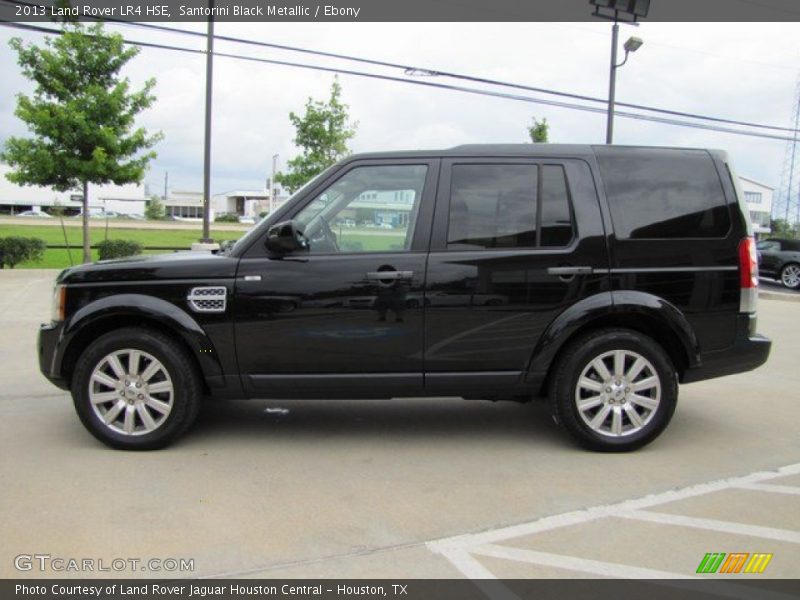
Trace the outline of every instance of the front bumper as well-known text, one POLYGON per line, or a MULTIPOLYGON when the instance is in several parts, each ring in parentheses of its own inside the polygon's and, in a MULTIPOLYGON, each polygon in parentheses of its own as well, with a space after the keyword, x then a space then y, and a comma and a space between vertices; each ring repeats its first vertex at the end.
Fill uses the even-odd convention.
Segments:
POLYGON ((739 315, 737 322, 736 333, 733 344, 729 347, 720 351, 704 353, 700 354, 700 363, 695 367, 688 369, 680 382, 687 383, 745 372, 753 370, 764 364, 768 359, 771 347, 771 340, 759 334, 752 333, 754 323, 748 315, 739 315))
POLYGON ((37 344, 40 370, 45 377, 52 383, 58 387, 65 390, 69 389, 69 382, 61 375, 60 366, 56 361, 58 345, 60 340, 63 327, 63 323, 47 323, 40 326, 37 344))

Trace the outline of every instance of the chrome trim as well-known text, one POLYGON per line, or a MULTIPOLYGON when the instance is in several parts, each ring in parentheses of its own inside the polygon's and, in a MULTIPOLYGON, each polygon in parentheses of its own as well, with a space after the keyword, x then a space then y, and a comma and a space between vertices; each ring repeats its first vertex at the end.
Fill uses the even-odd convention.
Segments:
POLYGON ((196 312, 203 313, 221 313, 226 311, 227 288, 222 286, 205 286, 192 288, 187 296, 187 301, 191 309, 196 312))
POLYGON ((605 274, 609 273, 614 274, 637 273, 679 272, 721 272, 738 271, 739 266, 722 266, 718 267, 651 267, 615 268, 608 269, 598 268, 594 269, 592 273, 599 274, 605 274))

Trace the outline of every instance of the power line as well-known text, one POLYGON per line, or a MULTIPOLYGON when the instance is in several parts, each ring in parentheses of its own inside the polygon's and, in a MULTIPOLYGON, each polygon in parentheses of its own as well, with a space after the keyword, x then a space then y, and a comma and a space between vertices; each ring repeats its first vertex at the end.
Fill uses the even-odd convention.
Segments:
MULTIPOLYGON (((516 89, 606 105, 607 99, 545 88, 433 69, 342 54, 304 48, 224 35, 215 35, 215 39, 235 43, 312 55, 408 71, 420 71, 431 75, 501 87, 516 89)), ((796 136, 799 131, 784 127, 705 115, 624 102, 617 102, 618 106, 631 109, 712 122, 789 133, 796 136)), ((106 21, 126 26, 142 28, 175 34, 206 38, 205 33, 164 26, 150 23, 136 22, 107 17, 106 21)), ((39 6, 22 0, 0 0, 0 2, 39 6)))
MULTIPOLYGON (((214 56, 267 64, 342 74, 432 88, 442 89, 484 96, 552 106, 600 114, 607 114, 604 108, 583 105, 567 102, 507 93, 428 81, 411 80, 393 76, 310 64, 276 60, 215 51, 214 56)), ((700 123, 696 123, 661 117, 616 110, 615 115, 624 118, 638 120, 752 137, 785 141, 799 140, 797 136, 793 137, 749 131, 700 123)), ((194 49, 150 42, 141 42, 124 39, 127 44, 158 49, 183 52, 201 55, 207 54, 204 50, 194 49)), ((4 21, 0 21, 0 25, 52 35, 62 35, 62 31, 34 25, 4 21)))
MULTIPOLYGON (((498 80, 427 68, 328 52, 222 35, 216 35, 217 39, 229 42, 314 55, 397 69, 421 71, 433 75, 491 85, 511 88, 603 104, 607 104, 607 99, 498 80)), ((631 103, 617 102, 618 105, 628 108, 663 114, 735 125, 793 133, 798 133, 789 128, 680 111, 631 103)), ((132 26, 198 37, 205 37, 204 33, 139 22, 129 22, 112 18, 113 22, 128 26, 132 26)))

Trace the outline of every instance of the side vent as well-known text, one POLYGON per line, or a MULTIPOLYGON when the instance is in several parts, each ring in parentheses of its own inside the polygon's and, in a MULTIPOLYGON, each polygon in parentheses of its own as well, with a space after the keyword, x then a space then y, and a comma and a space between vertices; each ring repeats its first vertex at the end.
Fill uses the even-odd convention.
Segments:
POLYGON ((191 289, 187 297, 187 301, 194 312, 207 313, 218 313, 225 312, 226 308, 227 287, 197 287, 191 289))

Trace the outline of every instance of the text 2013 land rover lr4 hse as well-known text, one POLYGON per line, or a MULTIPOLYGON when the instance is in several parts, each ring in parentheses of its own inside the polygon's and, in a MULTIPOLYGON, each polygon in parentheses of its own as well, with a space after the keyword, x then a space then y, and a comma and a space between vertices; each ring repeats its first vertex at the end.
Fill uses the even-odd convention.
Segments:
POLYGON ((152 449, 166 445, 190 428, 201 403, 217 398, 368 398, 459 396, 470 399, 517 400, 548 398, 554 417, 581 445, 601 451, 631 450, 652 441, 665 429, 676 407, 678 384, 752 370, 767 360, 771 341, 756 334, 757 266, 753 238, 736 177, 724 152, 689 149, 554 145, 470 145, 447 150, 365 154, 350 157, 321 174, 230 248, 216 254, 180 253, 103 262, 67 269, 58 276, 51 322, 40 327, 40 369, 55 385, 71 391, 80 420, 96 438, 118 449, 152 449))

